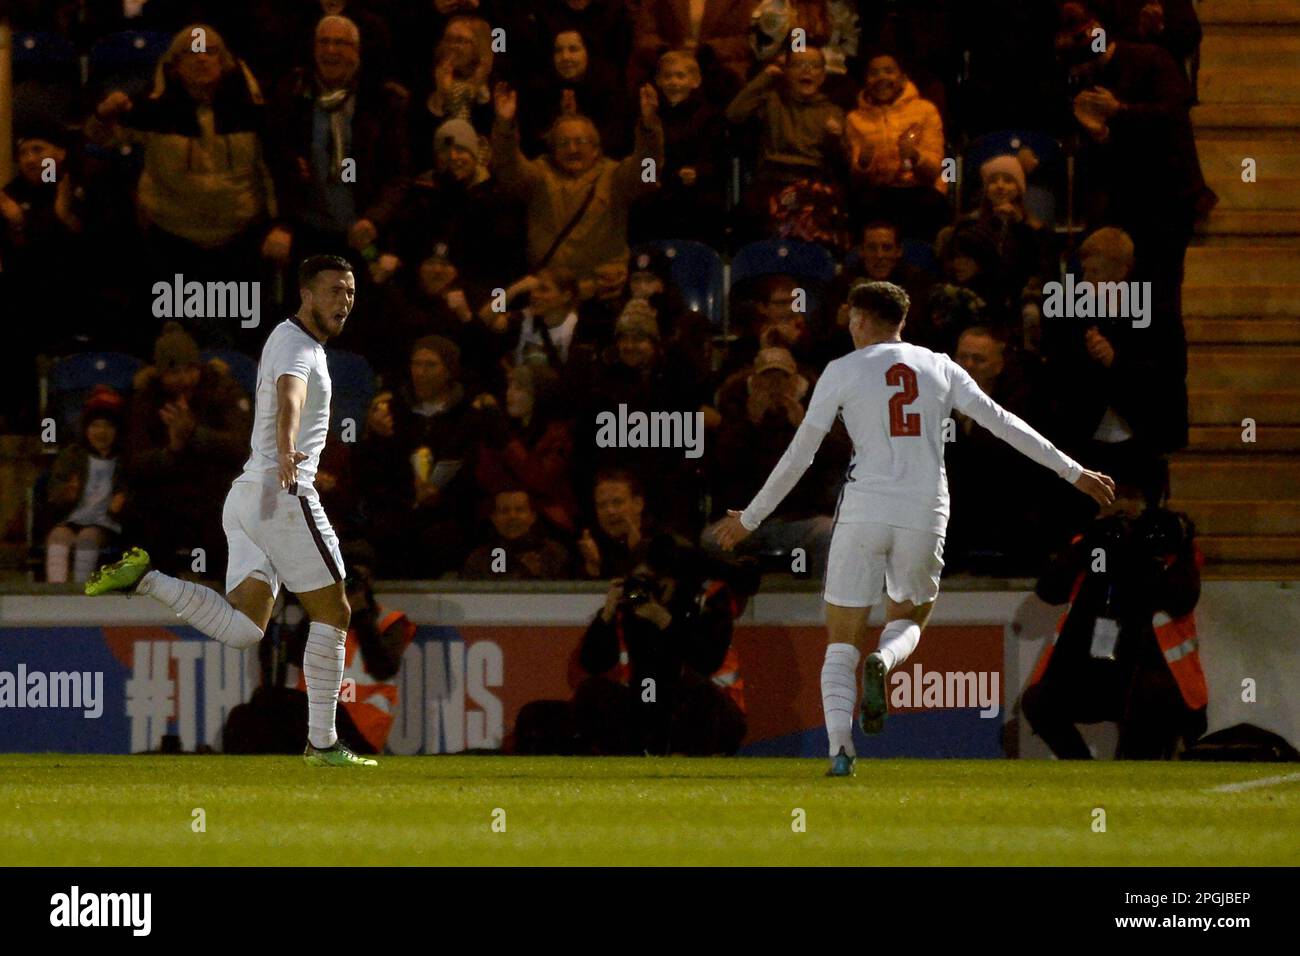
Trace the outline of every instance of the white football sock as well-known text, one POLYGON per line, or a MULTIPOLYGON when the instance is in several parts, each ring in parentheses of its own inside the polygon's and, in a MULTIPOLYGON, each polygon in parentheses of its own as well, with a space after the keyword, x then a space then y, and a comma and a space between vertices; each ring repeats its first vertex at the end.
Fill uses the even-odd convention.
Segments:
POLYGON ((308 705, 308 734, 311 745, 322 749, 332 747, 338 739, 335 727, 336 708, 344 670, 346 631, 318 622, 311 622, 304 654, 303 671, 307 687, 308 705))
POLYGON ((886 665, 887 670, 892 670, 898 664, 902 663, 915 650, 921 635, 921 626, 911 620, 895 620, 887 623, 882 631, 878 647, 878 652, 886 665))
POLYGON ((179 618, 209 636, 228 646, 240 649, 251 647, 261 640, 263 633, 253 621, 236 609, 219 593, 200 584, 171 577, 154 570, 147 573, 138 584, 136 593, 147 594, 172 609, 179 618))
POLYGON ((46 582, 53 584, 60 584, 67 583, 69 567, 70 546, 66 544, 48 544, 46 550, 46 582))
POLYGON ((852 736, 852 725, 857 702, 857 671, 860 655, 855 645, 844 643, 828 644, 821 673, 821 686, 824 715, 829 741, 829 754, 834 758, 842 747, 849 756, 856 756, 852 736))
POLYGON ((78 546, 74 552, 74 581, 81 583, 85 582, 97 567, 99 556, 99 548, 78 546))

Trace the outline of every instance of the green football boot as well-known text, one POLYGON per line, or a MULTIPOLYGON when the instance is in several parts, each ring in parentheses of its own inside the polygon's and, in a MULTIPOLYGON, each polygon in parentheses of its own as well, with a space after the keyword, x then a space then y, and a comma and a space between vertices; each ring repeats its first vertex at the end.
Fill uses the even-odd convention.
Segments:
POLYGON ((377 761, 372 758, 356 755, 340 741, 330 748, 319 749, 308 743, 303 754, 304 760, 309 766, 360 767, 370 767, 377 766, 377 761))
POLYGON ((85 581, 84 593, 89 596, 97 596, 113 592, 134 593, 138 583, 151 569, 151 562, 148 553, 137 546, 124 553, 119 561, 101 567, 85 581))
POLYGON ((865 734, 879 734, 883 732, 888 709, 886 686, 887 668, 879 652, 872 652, 865 660, 863 667, 862 697, 859 720, 859 725, 865 734))

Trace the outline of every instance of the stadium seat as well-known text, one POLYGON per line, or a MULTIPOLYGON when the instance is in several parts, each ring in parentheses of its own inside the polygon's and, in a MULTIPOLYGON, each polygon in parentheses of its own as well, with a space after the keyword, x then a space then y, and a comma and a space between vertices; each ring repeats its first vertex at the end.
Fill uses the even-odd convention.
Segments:
POLYGON ((133 97, 147 94, 152 87, 154 68, 171 43, 171 36, 165 33, 145 31, 124 31, 103 36, 92 46, 89 57, 87 87, 94 102, 113 90, 123 90, 133 97))
POLYGON ((74 118, 80 95, 81 76, 79 59, 71 43, 58 34, 39 32, 19 32, 13 37, 13 108, 16 128, 20 130, 27 121, 35 119, 56 119, 66 123, 74 118))
POLYGON ((218 360, 226 365, 232 378, 246 391, 250 398, 255 397, 257 376, 257 361, 241 352, 230 349, 206 349, 201 354, 203 361, 218 360))
POLYGON ((1064 153, 1059 142, 1048 134, 1025 130, 1005 130, 985 134, 972 141, 965 151, 963 165, 967 185, 963 192, 962 202, 966 209, 973 208, 980 193, 979 167, 987 160, 1001 154, 1015 154, 1022 148, 1028 147, 1037 157, 1040 165, 1031 177, 1026 189, 1025 204, 1029 213, 1051 227, 1057 223, 1056 210, 1064 205, 1066 182, 1064 153))
POLYGON ((60 429, 75 429, 84 399, 96 385, 108 385, 125 395, 130 393, 135 375, 144 363, 132 355, 116 352, 84 352, 62 357, 53 364, 48 375, 48 414, 52 416, 60 429))
POLYGON ((739 283, 761 276, 779 274, 792 276, 814 282, 825 283, 830 281, 836 273, 836 264, 830 252, 819 245, 797 241, 770 239, 749 243, 738 251, 731 264, 731 284, 733 288, 739 283))
POLYGON ((731 264, 730 289, 734 290, 743 283, 759 277, 771 275, 788 275, 800 280, 805 285, 807 296, 806 309, 811 314, 816 314, 826 288, 837 273, 837 265, 831 253, 820 245, 791 240, 769 239, 749 243, 738 250, 731 264))
POLYGON ((701 242, 689 240, 662 240, 644 244, 643 248, 660 250, 671 262, 671 280, 680 292, 690 308, 704 314, 713 326, 720 327, 723 319, 723 264, 720 255, 711 247, 701 242))
POLYGON ((936 277, 940 276, 940 267, 931 244, 922 240, 907 239, 902 242, 902 258, 904 262, 919 268, 936 277))
POLYGON ((338 437, 345 419, 353 419, 358 438, 366 418, 370 402, 375 392, 375 374, 369 362, 359 354, 343 350, 327 349, 326 353, 332 388, 330 424, 332 432, 338 437))

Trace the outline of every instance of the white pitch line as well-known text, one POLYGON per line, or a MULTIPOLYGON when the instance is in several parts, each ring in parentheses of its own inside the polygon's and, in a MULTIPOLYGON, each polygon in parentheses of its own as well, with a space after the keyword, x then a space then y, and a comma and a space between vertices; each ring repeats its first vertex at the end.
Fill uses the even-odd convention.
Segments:
POLYGON ((1236 783, 1228 784, 1210 788, 1205 792, 1237 792, 1294 781, 1300 781, 1300 772, 1286 775, 1264 778, 1236 783))

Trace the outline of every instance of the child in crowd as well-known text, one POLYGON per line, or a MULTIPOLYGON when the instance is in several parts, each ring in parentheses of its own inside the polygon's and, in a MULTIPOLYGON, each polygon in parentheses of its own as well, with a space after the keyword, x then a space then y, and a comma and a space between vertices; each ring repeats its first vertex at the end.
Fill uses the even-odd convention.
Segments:
POLYGON ((51 470, 46 501, 58 520, 46 538, 46 578, 49 583, 69 583, 70 562, 74 583, 84 582, 99 564, 100 551, 122 530, 117 518, 126 503, 119 458, 119 443, 124 405, 121 395, 107 386, 98 386, 87 399, 82 412, 78 441, 60 452, 51 470))

